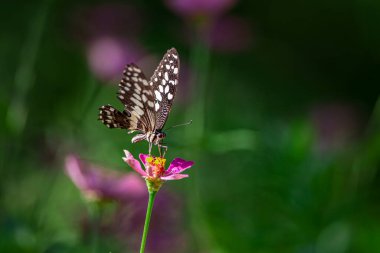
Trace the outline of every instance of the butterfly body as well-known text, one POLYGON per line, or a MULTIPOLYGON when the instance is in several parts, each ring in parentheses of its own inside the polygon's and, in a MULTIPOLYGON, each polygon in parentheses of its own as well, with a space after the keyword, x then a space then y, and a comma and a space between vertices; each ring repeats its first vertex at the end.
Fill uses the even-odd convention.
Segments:
POLYGON ((158 145, 161 153, 162 141, 166 136, 163 129, 169 115, 176 91, 176 87, 178 83, 179 61, 179 57, 175 48, 168 50, 159 64, 149 81, 138 66, 134 64, 128 64, 123 73, 124 76, 119 84, 118 99, 124 104, 124 109, 122 112, 110 105, 105 105, 100 108, 99 118, 108 128, 116 128, 127 129, 131 133, 136 131, 140 133, 132 138, 132 144, 144 140, 149 141, 149 152, 150 154, 152 145, 158 145))
POLYGON ((144 140, 146 140, 150 143, 154 144, 155 145, 159 145, 161 140, 163 140, 166 136, 166 134, 165 133, 158 130, 154 131, 156 132, 149 132, 142 134, 138 134, 132 138, 131 142, 134 143, 144 140))

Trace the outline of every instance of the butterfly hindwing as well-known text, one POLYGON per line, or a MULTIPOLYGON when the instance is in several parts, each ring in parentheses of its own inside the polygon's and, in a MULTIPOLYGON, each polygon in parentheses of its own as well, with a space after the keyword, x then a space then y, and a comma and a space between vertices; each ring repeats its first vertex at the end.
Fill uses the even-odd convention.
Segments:
POLYGON ((110 105, 105 105, 101 107, 100 107, 99 118, 102 122, 104 124, 108 127, 111 128, 134 129, 137 129, 137 122, 128 111, 125 111, 121 112, 112 106, 110 105))
POLYGON ((179 57, 176 49, 172 48, 173 49, 168 50, 159 64, 150 80, 149 85, 153 88, 154 100, 154 110, 156 117, 155 125, 155 129, 160 130, 163 128, 169 115, 176 91, 176 85, 178 84, 179 62, 179 57))

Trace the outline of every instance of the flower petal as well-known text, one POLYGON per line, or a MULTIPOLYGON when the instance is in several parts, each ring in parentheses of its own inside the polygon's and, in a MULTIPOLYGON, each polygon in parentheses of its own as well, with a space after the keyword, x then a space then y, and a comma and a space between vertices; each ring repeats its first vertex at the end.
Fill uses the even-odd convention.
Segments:
POLYGON ((124 156, 123 159, 130 167, 143 176, 145 176, 147 175, 145 171, 142 169, 140 164, 138 160, 135 159, 129 151, 125 150, 124 149, 125 157, 124 156))
POLYGON ((74 155, 68 155, 65 160, 65 169, 66 173, 71 179, 77 187, 83 190, 87 189, 88 187, 88 183, 81 169, 80 161, 78 157, 74 155))
POLYGON ((101 198, 106 194, 103 192, 104 186, 104 181, 105 175, 97 168, 90 164, 86 163, 79 159, 79 157, 75 155, 67 155, 65 162, 65 169, 67 174, 77 187, 81 190, 84 195, 90 199, 97 199, 101 198))
POLYGON ((172 174, 172 175, 161 177, 162 180, 177 180, 189 177, 187 174, 172 174))
POLYGON ((187 161, 183 159, 179 158, 175 158, 172 162, 167 170, 166 169, 165 176, 167 176, 173 174, 177 174, 182 172, 187 169, 191 167, 194 163, 193 161, 187 161))
POLYGON ((130 173, 118 175, 110 176, 108 178, 108 184, 106 189, 104 189, 105 193, 108 193, 109 197, 113 199, 118 199, 128 201, 139 198, 146 195, 146 185, 144 181, 141 177, 131 171, 130 173))
POLYGON ((142 162, 146 168, 147 165, 146 158, 150 156, 147 154, 140 154, 139 157, 142 162))

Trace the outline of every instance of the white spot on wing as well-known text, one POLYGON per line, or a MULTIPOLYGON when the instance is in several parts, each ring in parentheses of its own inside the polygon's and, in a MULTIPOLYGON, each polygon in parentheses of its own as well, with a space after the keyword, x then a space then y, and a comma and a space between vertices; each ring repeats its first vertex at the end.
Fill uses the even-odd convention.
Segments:
POLYGON ((169 86, 168 84, 165 88, 165 94, 169 92, 169 86))
POLYGON ((163 86, 161 85, 159 85, 159 90, 162 94, 163 92, 163 86))
POLYGON ((166 84, 166 80, 164 79, 162 79, 162 83, 161 81, 162 85, 164 85, 166 84))
POLYGON ((169 92, 167 96, 168 100, 172 100, 173 99, 173 95, 170 93, 169 92))
POLYGON ((168 73, 169 72, 165 72, 164 75, 165 80, 168 81, 169 80, 168 73))
POLYGON ((138 106, 134 106, 133 109, 139 116, 142 116, 144 113, 142 109, 138 106))
POLYGON ((174 69, 173 73, 176 74, 178 74, 178 68, 174 68, 174 69))
POLYGON ((140 98, 139 94, 135 93, 132 95, 137 99, 141 101, 141 96, 140 98))
POLYGON ((155 111, 158 111, 160 107, 160 106, 156 101, 155 106, 155 111))
POLYGON ((134 85, 136 89, 141 91, 141 87, 137 84, 139 83, 134 83, 134 85))
POLYGON ((143 108, 143 104, 138 100, 136 98, 132 97, 130 100, 135 103, 138 107, 143 108))
POLYGON ((157 100, 162 101, 162 97, 159 91, 155 90, 155 96, 157 100))
POLYGON ((142 91, 144 94, 151 95, 152 95, 151 91, 149 90, 144 90, 142 91))
POLYGON ((137 128, 137 124, 139 115, 136 113, 138 112, 134 113, 133 113, 131 118, 130 119, 130 128, 134 129, 137 128))

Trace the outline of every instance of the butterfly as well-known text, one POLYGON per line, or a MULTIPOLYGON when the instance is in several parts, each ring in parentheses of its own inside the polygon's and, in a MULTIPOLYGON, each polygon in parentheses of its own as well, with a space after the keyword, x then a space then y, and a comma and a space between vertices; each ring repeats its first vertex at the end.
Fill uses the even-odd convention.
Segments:
POLYGON ((104 105, 99 108, 99 120, 109 128, 118 128, 130 130, 128 133, 139 132, 130 140, 134 143, 144 140, 148 141, 149 145, 149 154, 151 153, 152 145, 157 145, 161 155, 161 148, 168 148, 162 145, 162 141, 166 136, 163 129, 169 115, 175 95, 178 82, 179 72, 179 56, 175 48, 171 48, 166 52, 149 81, 147 79, 141 69, 136 65, 132 63, 127 65, 123 72, 123 77, 119 84, 119 89, 117 93, 117 98, 121 101, 124 106, 124 111, 119 111, 111 105, 104 105))

